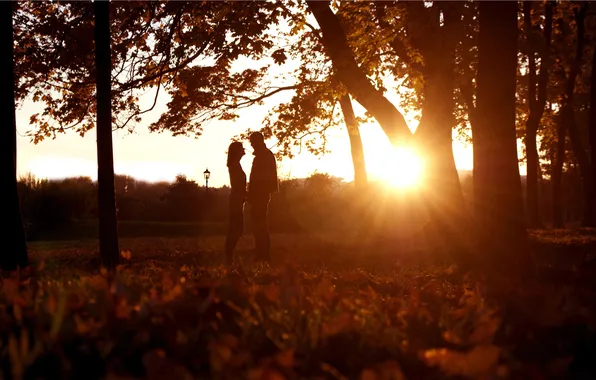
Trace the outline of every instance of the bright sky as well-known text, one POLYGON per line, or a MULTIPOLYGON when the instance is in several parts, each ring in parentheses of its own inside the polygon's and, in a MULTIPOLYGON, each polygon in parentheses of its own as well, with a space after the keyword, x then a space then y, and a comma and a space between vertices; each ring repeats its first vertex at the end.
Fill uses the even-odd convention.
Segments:
MULTIPOLYGON (((243 110, 236 121, 212 121, 204 130, 204 134, 198 138, 190 137, 174 137, 167 133, 150 133, 145 127, 165 109, 163 103, 144 118, 132 134, 123 130, 113 132, 115 173, 149 181, 173 180, 177 174, 184 174, 203 185, 203 172, 207 167, 211 173, 210 186, 218 187, 229 184, 226 162, 226 151, 232 137, 250 128, 257 129, 271 105, 281 100, 273 98, 268 104, 243 110)), ((88 176, 96 180, 97 175, 96 154, 96 133, 94 128, 82 138, 76 133, 59 134, 55 140, 47 139, 35 145, 24 135, 29 128, 28 120, 30 115, 40 109, 40 105, 27 100, 17 112, 18 144, 18 175, 30 173, 39 178, 61 178, 73 176, 88 176)), ((328 173, 340 177, 349 182, 353 180, 349 141, 344 127, 331 131, 329 141, 330 154, 318 157, 308 153, 297 154, 292 160, 285 159, 278 164, 280 177, 306 177, 315 172, 328 173)), ((361 127, 367 167, 371 180, 380 179, 385 171, 390 144, 378 124, 372 123, 361 127)), ((458 169, 472 169, 472 149, 455 141, 454 150, 458 169)), ((248 174, 253 155, 249 153, 241 161, 248 174)), ((245 148, 251 153, 250 145, 246 141, 245 148)), ((364 110, 355 103, 356 112, 364 110)), ((417 121, 411 121, 410 126, 414 127, 417 121)))

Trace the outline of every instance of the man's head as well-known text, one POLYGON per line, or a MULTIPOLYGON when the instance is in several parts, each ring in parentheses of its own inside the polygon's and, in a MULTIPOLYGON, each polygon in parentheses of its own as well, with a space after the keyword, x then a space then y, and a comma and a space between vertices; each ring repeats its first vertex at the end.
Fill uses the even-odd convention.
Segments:
POLYGON ((265 146, 264 140, 264 136, 259 132, 254 132, 250 134, 249 139, 250 143, 253 148, 254 149, 258 149, 265 146))

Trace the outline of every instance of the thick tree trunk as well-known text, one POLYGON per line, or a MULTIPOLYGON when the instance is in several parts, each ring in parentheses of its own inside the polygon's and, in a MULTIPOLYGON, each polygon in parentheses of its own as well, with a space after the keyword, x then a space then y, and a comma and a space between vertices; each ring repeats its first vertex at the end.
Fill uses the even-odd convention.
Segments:
POLYGON ((393 145, 409 139, 412 135, 403 115, 399 112, 395 106, 376 89, 358 65, 349 46, 340 21, 330 8, 328 1, 314 1, 310 0, 307 4, 321 28, 323 43, 336 71, 339 80, 347 87, 349 92, 355 99, 359 103, 370 112, 380 125, 393 145))
POLYGON ((100 252, 103 265, 110 269, 114 269, 119 261, 119 252, 116 208, 115 201, 112 133, 111 96, 111 63, 110 40, 109 0, 96 0, 94 4, 95 20, 95 47, 96 69, 97 124, 98 188, 98 205, 100 252))
POLYGON ((6 178, 5 187, 10 190, 4 197, 6 204, 4 216, 7 221, 3 225, 14 224, 14 230, 9 239, 10 243, 0 255, 0 269, 11 271, 19 268, 23 269, 29 265, 25 233, 22 220, 17 183, 17 171, 16 167, 17 151, 16 137, 15 84, 13 54, 13 2, 6 1, 0 3, 0 49, 3 72, 0 76, 0 105, 1 113, 5 119, 4 134, 4 140, 8 142, 5 152, 4 165, 4 171, 6 178))
POLYGON ((474 182, 475 213, 478 224, 478 236, 480 241, 492 256, 492 263, 511 265, 515 259, 527 264, 527 251, 519 256, 509 257, 499 260, 494 255, 511 254, 510 246, 519 245, 524 246, 527 240, 521 185, 517 153, 515 116, 516 112, 517 34, 517 2, 483 1, 479 3, 479 44, 477 82, 477 119, 473 126, 473 148, 475 163, 473 178, 474 182))
POLYGON ((354 169, 354 181, 357 188, 362 189, 366 187, 367 183, 367 174, 364 153, 363 146, 358 123, 354 112, 349 94, 344 94, 339 101, 341 107, 349 138, 350 143, 352 160, 354 169))
POLYGON ((426 86, 424 90, 424 101, 422 107, 422 115, 419 126, 415 134, 417 147, 424 153, 425 165, 425 193, 430 209, 436 211, 433 219, 440 221, 447 233, 453 234, 456 226, 461 225, 462 218, 467 214, 452 148, 452 132, 455 125, 453 95, 454 91, 453 68, 450 64, 450 55, 442 55, 441 65, 428 64, 433 68, 426 76, 426 86))
POLYGON ((595 224, 594 216, 591 211, 594 209, 595 197, 591 173, 592 171, 588 152, 584 149, 584 145, 574 117, 569 120, 568 128, 570 140, 574 155, 576 157, 577 163, 584 203, 584 208, 581 217, 581 224, 585 227, 593 227, 595 224))
MULTIPOLYGON (((596 222, 592 211, 596 203, 594 191, 594 184, 592 180, 590 160, 588 153, 585 149, 575 119, 573 111, 571 111, 568 127, 573 151, 579 167, 579 174, 581 178, 583 191, 585 208, 581 220, 583 226, 594 226, 596 222)), ((585 43, 585 15, 587 11, 587 5, 584 4, 579 12, 575 12, 577 43, 575 60, 570 75, 567 90, 567 101, 569 102, 571 109, 573 109, 574 97, 575 79, 580 72, 583 61, 583 55, 585 43)))
MULTIPOLYGON (((590 108, 589 131, 590 152, 591 162, 591 177, 592 183, 596 188, 596 47, 593 54, 592 61, 590 88, 590 108)), ((596 202, 594 202, 590 211, 592 214, 592 218, 596 220, 596 202)))

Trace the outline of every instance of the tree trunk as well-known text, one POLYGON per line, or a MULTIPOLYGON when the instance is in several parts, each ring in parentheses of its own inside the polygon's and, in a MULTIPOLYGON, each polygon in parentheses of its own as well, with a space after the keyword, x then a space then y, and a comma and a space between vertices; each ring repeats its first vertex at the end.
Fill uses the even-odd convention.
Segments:
POLYGON ((538 205, 538 200, 539 196, 538 191, 539 157, 537 147, 537 136, 538 122, 528 118, 526 125, 525 143, 526 147, 526 163, 527 167, 526 184, 526 197, 528 217, 528 223, 531 228, 543 228, 541 217, 538 205))
POLYGON ((13 219, 4 223, 4 226, 14 223, 15 229, 11 237, 12 244, 5 248, 0 257, 0 266, 2 270, 12 271, 19 268, 24 269, 29 265, 25 233, 22 220, 17 183, 17 172, 16 115, 14 62, 13 31, 13 2, 5 1, 0 4, 0 48, 3 72, 0 76, 0 101, 1 113, 6 120, 4 140, 9 142, 5 150, 5 157, 4 161, 6 178, 5 187, 9 189, 9 194, 4 197, 7 203, 4 214, 6 219, 13 219), (11 218, 10 212, 15 212, 11 218))
POLYGON ((563 228, 564 226, 562 203, 562 169, 566 154, 566 127, 568 116, 568 106, 566 106, 561 111, 558 118, 557 129, 557 138, 555 146, 555 160, 552 164, 553 168, 551 177, 552 187, 552 220, 553 228, 563 228))
POLYGON ((569 120, 567 126, 569 129, 569 135, 573 151, 579 166, 579 175, 581 178, 584 197, 585 207, 582 217, 582 226, 594 226, 596 222, 592 211, 596 203, 593 189, 594 185, 592 180, 590 160, 588 154, 584 148, 581 136, 576 123, 573 107, 574 103, 574 93, 576 77, 580 73, 583 60, 583 55, 585 43, 585 26, 584 22, 587 9, 587 4, 583 4, 581 10, 575 12, 577 44, 575 58, 568 79, 566 100, 570 108, 569 120))
MULTIPOLYGON (((590 92, 590 108, 589 131, 589 137, 591 157, 591 175, 592 183, 596 188, 596 48, 594 48, 591 71, 590 92)), ((591 213, 593 219, 596 219, 596 202, 593 202, 591 210, 587 210, 591 213)))
POLYGON ((502 264, 509 266, 516 260, 522 260, 523 265, 529 257, 527 251, 512 257, 510 248, 516 245, 524 246, 527 240, 521 185, 517 153, 515 115, 516 117, 516 106, 517 41, 518 35, 516 2, 482 1, 479 5, 479 29, 477 87, 477 119, 473 126, 473 149, 475 164, 473 173, 475 206, 475 213, 478 225, 478 239, 491 254, 492 264, 502 264), (504 259, 496 256, 508 254, 504 259))
MULTIPOLYGON (((529 115, 526 124, 525 142, 527 163, 526 192, 526 197, 528 217, 528 222, 531 227, 538 228, 543 228, 539 210, 539 194, 538 183, 540 175, 539 158, 537 146, 537 132, 545 110, 547 96, 548 72, 550 65, 550 52, 552 29, 553 5, 550 1, 545 4, 545 16, 543 36, 545 43, 541 56, 540 72, 537 79, 535 53, 532 49, 528 54, 528 111, 529 115)), ((524 17, 527 33, 531 33, 534 28, 532 24, 531 17, 532 2, 528 1, 524 1, 523 7, 524 13, 524 17)))
POLYGON ((425 164, 425 192, 427 202, 434 220, 438 221, 445 233, 453 235, 467 213, 452 148, 452 132, 455 125, 453 96, 454 90, 453 67, 448 63, 452 62, 450 54, 438 54, 442 57, 440 66, 430 63, 427 67, 431 68, 426 76, 421 120, 415 134, 416 144, 424 154, 425 164))
POLYGON ((590 211, 594 209, 595 197, 592 180, 590 159, 588 153, 584 148, 584 145, 574 117, 571 117, 568 124, 570 140, 574 155, 576 157, 579 177, 581 180, 581 185, 584 201, 583 211, 581 217, 581 224, 585 227, 592 227, 595 225, 594 214, 590 211))
POLYGON ((95 37, 96 81, 97 113, 97 145, 98 167, 98 209, 99 225, 100 255, 104 266, 111 270, 115 268, 119 262, 119 252, 116 207, 115 202, 112 136, 111 93, 111 63, 110 38, 109 0, 97 0, 94 2, 95 22, 94 31, 95 37))
POLYGON ((363 146, 358 123, 354 112, 349 94, 346 94, 341 97, 339 101, 348 133, 350 143, 352 159, 354 170, 354 181, 357 188, 362 189, 366 187, 367 183, 367 174, 363 146))
POLYGON ((340 22, 329 6, 329 1, 317 1, 309 0, 307 4, 321 28, 323 43, 335 69, 339 80, 347 87, 349 92, 355 99, 359 103, 370 112, 380 125, 393 145, 397 145, 401 141, 408 140, 412 135, 403 115, 399 112, 395 106, 376 89, 358 65, 349 46, 344 32, 340 22))
POLYGON ((574 92, 576 79, 581 69, 585 41, 584 24, 584 20, 587 9, 587 4, 583 3, 580 10, 575 9, 574 12, 577 29, 577 38, 575 55, 566 84, 557 131, 557 160, 555 170, 556 177, 553 186, 553 227, 561 229, 564 225, 561 209, 561 180, 565 154, 565 135, 568 127, 573 151, 579 163, 582 174, 586 173, 585 177, 582 175, 585 200, 592 209, 594 195, 591 190, 591 181, 588 168, 589 164, 587 155, 581 146, 581 142, 575 121, 574 108, 574 92))
MULTIPOLYGON (((526 122, 526 126, 524 142, 526 149, 526 164, 527 168, 526 183, 526 202, 527 214, 529 226, 534 228, 541 227, 538 203, 538 183, 537 179, 538 171, 537 131, 540 120, 537 117, 537 102, 536 98, 537 86, 536 63, 535 52, 531 43, 528 43, 528 52, 527 56, 528 60, 528 93, 527 97, 528 113, 528 118, 526 122)), ((523 4, 524 25, 526 30, 526 38, 530 41, 534 29, 531 18, 532 2, 525 0, 523 4)))

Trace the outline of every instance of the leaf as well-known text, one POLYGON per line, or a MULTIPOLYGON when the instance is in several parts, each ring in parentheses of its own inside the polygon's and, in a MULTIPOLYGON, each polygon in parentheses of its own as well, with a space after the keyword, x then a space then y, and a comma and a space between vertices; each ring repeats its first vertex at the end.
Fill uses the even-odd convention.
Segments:
POLYGON ((11 278, 6 278, 2 280, 2 287, 1 289, 8 301, 8 302, 12 303, 14 299, 18 296, 19 292, 19 288, 18 283, 17 281, 11 278))
POLYGON ((334 335, 349 327, 353 320, 353 316, 347 312, 343 313, 333 317, 326 321, 322 325, 322 332, 323 336, 329 336, 334 335))
POLYGON ((248 378, 250 380, 284 380, 287 378, 278 371, 274 369, 264 368, 257 368, 249 371, 248 378))
POLYGON ((270 302, 279 302, 280 292, 279 286, 274 283, 270 283, 267 285, 262 287, 261 290, 262 292, 265 296, 270 302))
POLYGON ((121 253, 121 257, 126 260, 130 260, 131 258, 131 254, 130 250, 122 250, 121 253))
POLYGON ((209 345, 210 359, 210 363, 212 368, 215 372, 219 372, 223 371, 226 366, 226 363, 232 358, 233 352, 231 348, 226 344, 219 342, 213 342, 209 345))
POLYGON ((91 332, 97 331, 103 324, 101 322, 97 322, 90 318, 88 320, 84 320, 77 312, 73 317, 75 322, 76 331, 80 334, 87 334, 91 332))
POLYGON ((65 294, 61 293, 59 297, 57 302, 56 311, 53 315, 50 331, 50 337, 55 340, 57 337, 63 322, 66 306, 66 298, 65 294))
POLYGON ((169 302, 173 300, 182 294, 182 287, 178 284, 177 284, 168 291, 162 298, 164 302, 169 302))
POLYGON ((128 304, 127 298, 121 297, 115 308, 115 312, 116 318, 121 319, 126 319, 130 317, 130 314, 132 309, 128 304))
POLYGON ((461 352, 444 348, 427 350, 422 353, 422 360, 428 365, 434 367, 438 367, 447 374, 451 376, 462 376, 470 378, 477 378, 487 374, 496 367, 501 351, 499 347, 491 345, 478 346, 467 352, 461 352))
POLYGON ((287 59, 287 55, 285 53, 284 49, 278 49, 271 54, 271 58, 273 59, 276 64, 281 65, 285 63, 287 59))
POLYGON ((398 363, 392 360, 383 363, 376 367, 376 369, 372 369, 368 368, 363 370, 359 378, 361 380, 405 380, 405 377, 398 363))
POLYGON ((323 298, 324 300, 329 301, 333 298, 334 292, 334 285, 327 278, 323 278, 318 284, 314 290, 314 294, 319 296, 323 298))
POLYGON ((164 350, 159 348, 146 353, 147 354, 143 355, 142 362, 147 372, 155 372, 162 364, 166 357, 166 354, 164 350))
POLYGON ((378 375, 377 374, 374 370, 370 369, 364 369, 360 375, 360 380, 375 380, 379 379, 378 375))
POLYGON ((103 276, 99 276, 95 275, 95 276, 84 277, 80 279, 85 283, 88 284, 92 289, 97 291, 100 290, 105 290, 109 288, 107 280, 103 276))
POLYGON ((281 366, 285 368, 291 368, 293 367, 295 363, 294 356, 294 349, 288 349, 277 354, 275 358, 276 362, 281 366))
POLYGON ((405 380, 405 377, 399 365, 396 361, 390 360, 380 365, 378 370, 381 376, 379 377, 383 380, 405 380))

